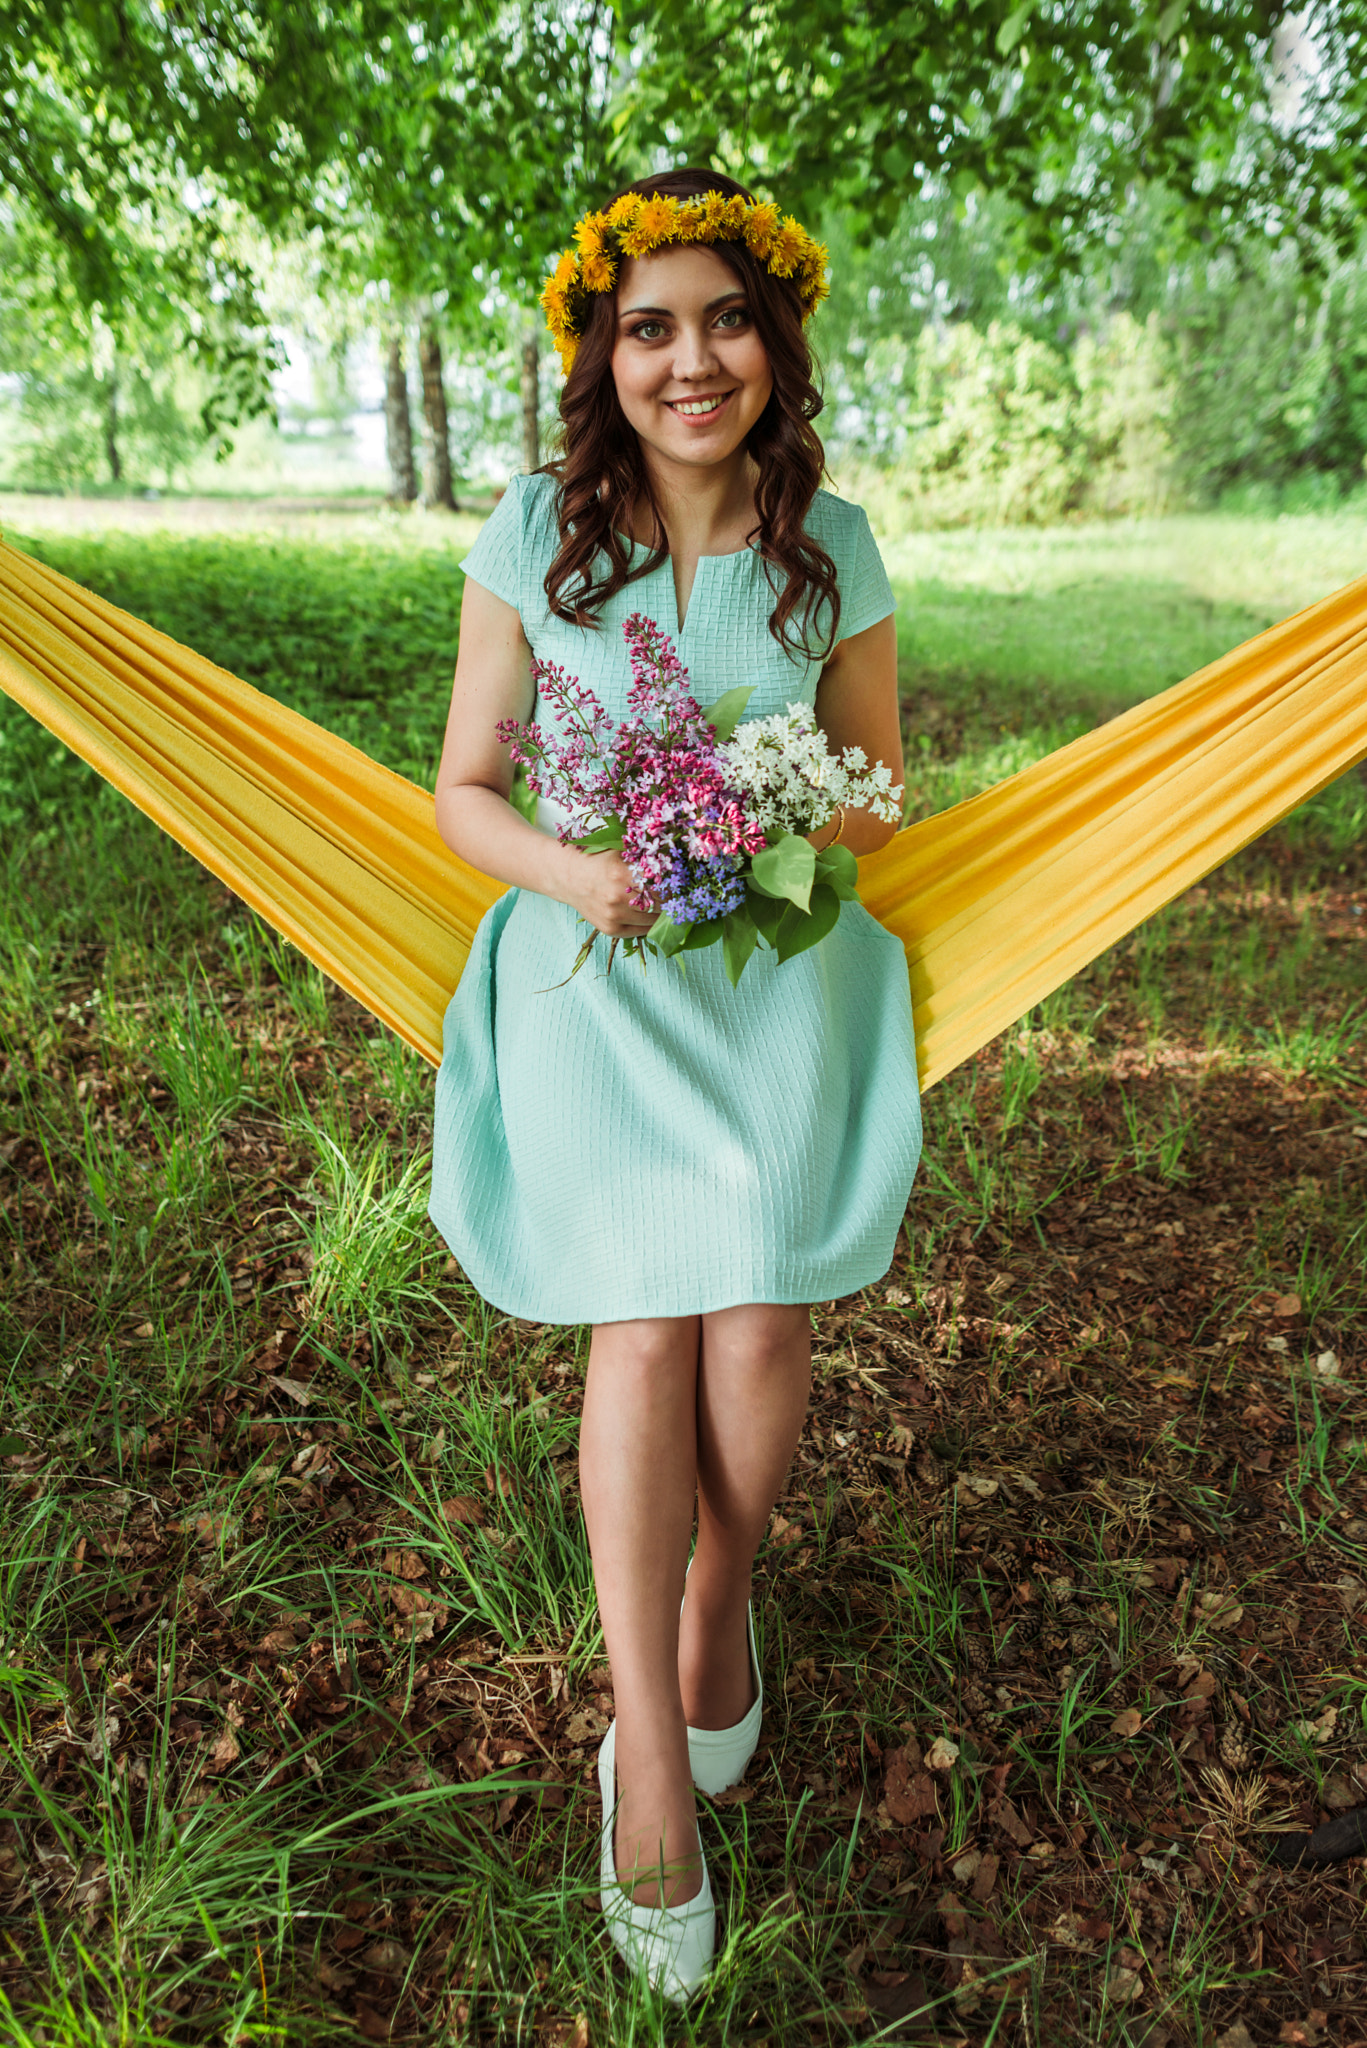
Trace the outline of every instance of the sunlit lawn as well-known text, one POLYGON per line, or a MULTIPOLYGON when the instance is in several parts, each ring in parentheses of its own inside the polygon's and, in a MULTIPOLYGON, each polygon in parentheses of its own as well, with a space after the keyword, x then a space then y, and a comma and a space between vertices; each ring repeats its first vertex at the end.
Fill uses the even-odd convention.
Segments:
MULTIPOLYGON (((595 1750, 612 1707, 575 1487, 581 1332, 513 1324, 480 1303, 425 1220, 429 1072, 131 810, 0 705, 0 1130, 4 1475, 0 2014, 16 2046, 114 2041, 865 2042, 1209 2043, 1242 2019, 1255 2043, 1351 2009, 1365 1948, 1362 1861, 1310 1875, 1269 1866, 1267 1836, 1367 1802, 1360 1630, 1367 1595, 1365 786, 1353 777, 1113 951, 929 1097, 926 1162, 888 1282, 815 1312, 817 1383, 809 1425, 756 1582, 769 1707, 748 1785, 703 1813, 724 1938, 714 1985, 684 2018, 660 2014, 620 1976, 597 1919, 595 1750)), ((1056 533, 918 536, 887 548, 899 595, 913 803, 932 809, 1168 682, 1353 573, 1367 529, 1344 522, 1206 519, 1056 533)), ((40 551, 423 777, 440 743, 468 525, 312 516, 308 532, 99 539, 50 527, 27 524, 40 551)))

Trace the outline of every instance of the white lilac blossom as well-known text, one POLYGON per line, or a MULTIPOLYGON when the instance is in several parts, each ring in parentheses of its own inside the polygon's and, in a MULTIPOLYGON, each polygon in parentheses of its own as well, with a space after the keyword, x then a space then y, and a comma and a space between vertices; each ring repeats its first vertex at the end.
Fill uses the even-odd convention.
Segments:
POLYGON ((839 807, 866 809, 884 822, 900 824, 902 785, 893 786, 890 770, 881 762, 870 768, 863 748, 847 747, 839 757, 831 752, 810 708, 791 703, 785 713, 743 722, 718 749, 728 783, 741 794, 747 815, 771 837, 782 833, 807 834, 826 825, 839 807))

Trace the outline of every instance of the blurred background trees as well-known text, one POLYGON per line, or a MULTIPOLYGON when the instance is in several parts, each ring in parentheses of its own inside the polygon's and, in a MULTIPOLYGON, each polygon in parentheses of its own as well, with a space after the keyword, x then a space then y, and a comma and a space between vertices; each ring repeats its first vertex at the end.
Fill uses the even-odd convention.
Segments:
POLYGON ((684 10, 644 0, 290 6, 289 2, 0 0, 0 482, 61 491, 197 486, 368 488, 439 507, 540 458, 555 382, 534 301, 544 269, 583 207, 645 168, 709 160, 795 208, 833 247, 833 293, 813 332, 824 362, 832 461, 893 522, 1034 521, 1226 499, 1331 503, 1360 483, 1367 448, 1367 305, 1361 283, 1365 34, 1351 0, 1291 11, 1273 4, 1116 5, 705 0, 684 10))

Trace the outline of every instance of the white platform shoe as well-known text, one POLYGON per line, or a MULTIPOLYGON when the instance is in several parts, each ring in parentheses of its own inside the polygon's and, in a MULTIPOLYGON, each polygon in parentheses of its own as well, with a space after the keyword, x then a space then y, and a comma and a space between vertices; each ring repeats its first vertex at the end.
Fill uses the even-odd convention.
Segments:
POLYGON ((697 1989, 708 1973, 715 1951, 715 1909, 705 1857, 702 1862, 702 1887, 696 1896, 678 1907, 637 1905, 617 1878, 613 1842, 616 1803, 615 1752, 615 1718, 600 1745, 597 1768, 603 1809, 600 1857, 600 1892, 603 1911, 613 1942, 630 1967, 645 1976, 652 1987, 681 2004, 697 1989))
POLYGON ((753 1608, 752 1602, 747 1606, 747 1637, 756 1699, 742 1720, 730 1727, 718 1730, 687 1728, 690 1768, 694 1785, 712 1797, 739 1782, 758 1745, 763 1709, 763 1686, 755 1638, 753 1608))

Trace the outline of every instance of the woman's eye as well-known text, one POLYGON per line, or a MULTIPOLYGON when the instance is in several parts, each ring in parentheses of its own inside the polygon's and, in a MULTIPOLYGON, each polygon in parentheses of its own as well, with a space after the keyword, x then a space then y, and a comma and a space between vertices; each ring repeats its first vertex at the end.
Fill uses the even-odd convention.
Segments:
POLYGON ((653 340, 665 331, 663 323, 658 321, 643 321, 633 331, 635 338, 647 341, 653 340))
POLYGON ((747 308, 741 307, 734 307, 726 310, 718 316, 717 326, 733 325, 738 326, 744 323, 749 317, 747 308))

